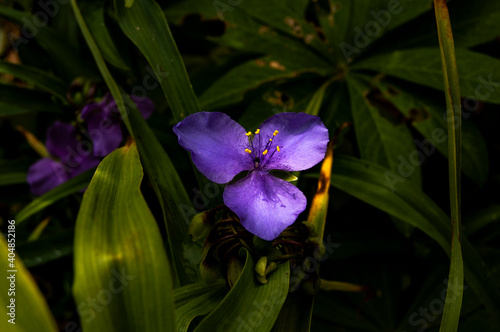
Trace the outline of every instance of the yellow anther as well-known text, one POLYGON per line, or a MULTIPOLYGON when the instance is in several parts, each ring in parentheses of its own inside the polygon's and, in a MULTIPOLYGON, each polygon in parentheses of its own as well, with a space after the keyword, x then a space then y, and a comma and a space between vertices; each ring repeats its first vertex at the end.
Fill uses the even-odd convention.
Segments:
POLYGON ((260 130, 261 129, 257 129, 255 132, 255 134, 259 134, 260 130))
POLYGON ((273 136, 275 136, 280 132, 277 130, 275 130, 273 134, 273 136))
POLYGON ((265 152, 264 150, 262 154, 265 155, 269 152, 268 151, 266 148, 265 152))
POLYGON ((280 148, 281 147, 277 146, 277 150, 279 153, 280 149, 280 148))
POLYGON ((252 134, 250 130, 249 132, 246 133, 246 136, 250 136, 252 134))
POLYGON ((252 151, 249 149, 245 149, 245 153, 246 152, 250 154, 252 151))
POLYGON ((271 142, 272 140, 272 138, 268 140, 271 142))

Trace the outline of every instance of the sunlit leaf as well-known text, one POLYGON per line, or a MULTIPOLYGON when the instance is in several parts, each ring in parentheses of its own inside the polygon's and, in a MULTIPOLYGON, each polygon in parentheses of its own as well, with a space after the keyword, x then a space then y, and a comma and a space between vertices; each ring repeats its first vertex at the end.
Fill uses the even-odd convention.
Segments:
MULTIPOLYGON (((3 258, 1 263, 3 276, 0 280, 0 285, 4 291, 1 292, 0 299, 4 314, 0 322, 0 330, 5 331, 21 332, 37 330, 51 332, 59 331, 55 321, 47 304, 36 283, 14 250, 11 243, 15 243, 15 237, 6 235, 7 239, 0 235, 0 254, 3 258), (13 261, 8 261, 10 256, 13 261), (12 247, 7 247, 9 243, 12 247)), ((14 230, 11 234, 15 234, 14 230)))
POLYGON ((172 289, 173 283, 169 265, 160 233, 155 220, 140 191, 143 174, 136 146, 134 142, 114 151, 101 162, 84 196, 76 222, 75 237, 75 277, 73 290, 84 330, 93 331, 119 331, 130 330, 153 331, 174 330, 174 303, 172 289), (98 313, 88 302, 88 297, 96 298, 102 309, 98 313))

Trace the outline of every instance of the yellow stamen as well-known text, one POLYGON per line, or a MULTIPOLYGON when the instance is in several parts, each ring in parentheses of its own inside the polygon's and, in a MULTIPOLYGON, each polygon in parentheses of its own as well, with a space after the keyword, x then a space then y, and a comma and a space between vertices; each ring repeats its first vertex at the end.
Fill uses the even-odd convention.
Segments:
POLYGON ((246 152, 250 154, 252 151, 249 149, 245 149, 245 153, 246 152))
POLYGON ((279 132, 280 131, 276 130, 275 131, 273 134, 273 136, 276 136, 279 132))
POLYGON ((280 149, 280 148, 281 147, 277 146, 277 150, 279 153, 280 149))
POLYGON ((272 140, 272 138, 268 140, 271 142, 272 140))
POLYGON ((263 150, 263 155, 266 155, 268 152, 267 148, 264 152, 263 150))
POLYGON ((246 136, 250 136, 251 135, 251 131, 250 131, 246 133, 246 136))
POLYGON ((259 134, 260 130, 261 129, 257 129, 255 132, 255 134, 259 134))

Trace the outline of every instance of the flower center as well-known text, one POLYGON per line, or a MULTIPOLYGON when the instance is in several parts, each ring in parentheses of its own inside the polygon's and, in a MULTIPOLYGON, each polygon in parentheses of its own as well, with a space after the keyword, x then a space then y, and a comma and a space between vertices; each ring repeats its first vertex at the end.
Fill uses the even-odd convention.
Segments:
POLYGON ((249 155, 252 159, 255 169, 261 169, 271 160, 275 153, 281 150, 279 145, 274 146, 274 138, 278 135, 279 131, 275 130, 271 137, 267 139, 266 146, 262 147, 263 145, 261 141, 260 129, 257 129, 254 134, 250 131, 245 134, 249 140, 249 148, 244 149, 249 155))

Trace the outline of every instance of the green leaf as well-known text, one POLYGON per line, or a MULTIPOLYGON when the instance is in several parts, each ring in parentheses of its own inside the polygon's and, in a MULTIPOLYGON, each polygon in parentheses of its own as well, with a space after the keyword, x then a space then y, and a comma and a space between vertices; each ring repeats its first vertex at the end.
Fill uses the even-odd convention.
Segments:
POLYGON ((0 186, 6 186, 16 184, 22 184, 26 183, 26 177, 27 173, 25 172, 19 172, 14 171, 10 172, 2 172, 0 175, 0 186))
MULTIPOLYGON (((380 81, 376 81, 375 84, 381 91, 385 98, 389 101, 411 122, 412 126, 420 132, 426 139, 417 143, 418 149, 422 151, 426 157, 434 153, 434 149, 430 145, 431 142, 441 154, 447 158, 448 154, 446 127, 446 110, 443 106, 422 93, 415 91, 410 92, 399 85, 395 85, 380 81)), ((489 173, 488 154, 486 143, 480 131, 472 122, 467 120, 470 114, 465 114, 462 123, 462 160, 461 167, 464 174, 481 186, 485 183, 489 173)))
POLYGON ((139 49, 146 58, 158 78, 170 107, 176 123, 189 115, 200 111, 196 96, 193 91, 191 84, 181 57, 171 33, 164 15, 160 7, 156 2, 151 0, 135 1, 131 7, 122 5, 120 0, 114 0, 115 8, 118 16, 118 20, 123 31, 139 49))
POLYGON ((39 212, 63 198, 86 188, 96 169, 91 169, 80 174, 60 185, 34 200, 23 208, 16 216, 16 221, 19 223, 25 220, 31 216, 39 212))
MULTIPOLYGON (((367 69, 377 71, 412 82, 444 91, 444 87, 442 79, 443 72, 441 66, 439 48, 417 48, 398 51, 388 54, 378 55, 368 58, 352 65, 353 70, 367 69)), ((500 103, 500 81, 497 80, 500 75, 500 60, 494 58, 483 54, 464 49, 456 49, 456 59, 459 75, 460 73, 460 86, 462 95, 470 101, 474 101, 479 100, 491 103, 500 103)), ((471 111, 466 107, 466 111, 471 111)))
POLYGON ((82 2, 81 9, 83 15, 86 21, 88 27, 92 35, 95 36, 95 42, 102 51, 102 55, 109 63, 118 68, 129 72, 130 69, 123 59, 115 45, 113 40, 106 27, 104 16, 105 1, 101 0, 93 1, 82 2))
MULTIPOLYGON (((326 59, 330 59, 331 55, 328 51, 325 45, 318 37, 317 31, 312 24, 308 23, 305 19, 305 13, 308 2, 307 0, 297 0, 292 2, 284 0, 276 0, 278 1, 267 2, 265 6, 259 5, 255 5, 255 3, 244 1, 237 7, 237 10, 241 10, 244 14, 251 17, 257 22, 262 23, 266 26, 270 27, 306 44, 310 48, 315 50, 326 59)), ((228 19, 231 20, 230 14, 228 19)))
POLYGON ((246 259, 245 265, 241 274, 236 283, 226 296, 213 312, 210 314, 195 328, 194 332, 213 331, 215 325, 219 331, 235 331, 256 328, 263 332, 270 331, 276 320, 288 293, 289 281, 289 265, 288 261, 280 265, 277 270, 267 277, 268 283, 264 285, 257 282, 254 275, 254 263, 251 257, 245 249, 246 259))
POLYGON ((452 232, 450 266, 448 286, 443 315, 440 327, 440 332, 457 332, 462 304, 464 280, 464 270, 461 245, 461 177, 461 109, 460 86, 450 19, 446 0, 434 0, 434 2, 440 47, 445 89, 445 95, 447 110, 448 144, 449 188, 452 232))
POLYGON ((48 73, 37 68, 27 66, 23 65, 18 65, 2 61, 0 61, 0 73, 9 74, 17 78, 24 80, 29 83, 36 85, 40 88, 52 93, 64 101, 66 100, 66 93, 68 88, 64 82, 58 78, 48 73))
POLYGON ((287 297, 276 322, 273 332, 306 332, 310 331, 312 316, 312 311, 315 297, 301 293, 300 290, 289 294, 287 297))
MULTIPOLYGON (((176 307, 176 314, 177 332, 186 332, 190 324, 195 317, 208 314, 222 301, 226 293, 225 284, 223 283, 219 283, 214 285, 205 285, 205 292, 201 294, 198 294, 192 298, 189 302, 176 307)), ((174 290, 174 296, 177 294, 178 290, 174 290)), ((178 299, 176 296, 176 304, 178 299)))
POLYGON ((347 81, 351 103, 351 111, 353 119, 356 138, 360 153, 362 159, 370 160, 384 166, 419 185, 421 182, 421 173, 419 164, 410 164, 407 160, 415 150, 413 138, 407 126, 386 110, 378 109, 373 105, 368 95, 371 89, 367 84, 349 77, 347 81), (400 171, 404 169, 404 174, 400 171))
POLYGON ((254 60, 248 61, 234 68, 220 78, 201 95, 199 99, 201 105, 203 109, 214 109, 241 101, 247 91, 251 90, 267 82, 273 81, 284 78, 293 78, 304 72, 313 71, 314 69, 309 69, 298 66, 294 63, 286 61, 278 61, 273 57, 264 57, 254 60))
POLYGON ((182 182, 173 164, 156 137, 129 96, 123 94, 111 75, 101 54, 81 15, 75 0, 71 0, 72 7, 81 30, 105 81, 118 107, 127 128, 136 141, 144 168, 153 185, 154 189, 162 207, 164 221, 168 234, 169 246, 167 250, 167 254, 173 265, 177 277, 176 283, 185 284, 199 280, 198 264, 201 256, 201 249, 197 244, 192 242, 187 232, 187 225, 196 212, 193 208, 182 182))
MULTIPOLYGON (((0 254, 2 258, 2 265, 3 276, 0 280, 0 286, 3 290, 0 296, 0 303, 3 309, 3 316, 0 322, 0 329, 3 331, 21 332, 26 331, 41 331, 54 332, 58 331, 57 325, 43 296, 29 272, 24 266, 20 258, 15 255, 16 251, 9 251, 7 242, 3 236, 0 236, 0 254), (11 309, 7 306, 14 306, 14 317, 8 316, 11 309), (12 281, 15 285, 15 290, 9 295, 12 281), (9 257, 13 258, 13 266, 10 266, 9 257), (13 275, 15 279, 8 279, 13 275), (13 323, 8 322, 11 318, 13 323)), ((8 237, 9 244, 16 242, 10 242, 13 237, 8 237)))
MULTIPOLYGON (((255 53, 255 52, 270 56, 274 60, 286 67, 292 67, 298 70, 309 70, 317 72, 322 75, 327 75, 332 73, 334 69, 334 64, 329 56, 323 54, 321 55, 303 40, 274 28, 274 27, 253 17, 245 11, 238 8, 232 11, 229 11, 223 15, 227 21, 225 34, 220 38, 215 40, 220 44, 238 49, 246 50, 255 53)), ((292 26, 296 26, 296 20, 291 20, 287 19, 288 24, 292 26)), ((286 26, 285 30, 290 31, 290 26, 286 26)))
POLYGON ((21 114, 37 112, 61 112, 61 108, 52 102, 49 95, 40 91, 30 89, 15 87, 15 86, 0 84, 0 116, 11 116, 21 114))
POLYGON ((335 130, 347 122, 353 123, 351 110, 348 106, 350 102, 348 89, 346 80, 332 82, 331 92, 326 92, 323 110, 320 112, 320 116, 327 127, 331 132, 335 132, 335 130))
POLYGON ((307 106, 305 113, 318 116, 319 113, 322 105, 327 88, 331 82, 332 81, 327 81, 315 92, 307 106))
POLYGON ((174 291, 175 304, 176 308, 183 306, 198 297, 216 288, 222 287, 225 283, 225 281, 221 279, 211 284, 199 283, 195 283, 176 288, 174 291))
MULTIPOLYGON (((32 39, 30 38, 35 38, 39 45, 48 53, 59 70, 58 73, 63 77, 69 81, 78 76, 95 78, 95 74, 92 67, 90 69, 85 60, 80 54, 81 53, 65 40, 63 36, 56 31, 50 26, 46 24, 42 26, 34 23, 34 15, 31 13, 18 11, 4 6, 0 6, 0 16, 17 23, 22 27, 22 33, 19 39, 13 39, 9 36, 13 48, 17 51, 20 46, 29 43, 32 39), (33 31, 33 37, 25 32, 25 28, 28 31, 33 31)), ((54 10, 56 16, 62 8, 58 7, 54 10)), ((46 13, 52 13, 50 8, 46 13)), ((53 7, 60 6, 56 3, 53 7)), ((42 9, 41 14, 45 13, 42 9)))
POLYGON ((36 241, 20 243, 16 249, 23 260, 25 266, 29 268, 47 263, 63 257, 70 256, 73 252, 73 228, 71 230, 49 235, 45 235, 36 241))
POLYGON ((107 156, 98 167, 84 196, 76 222, 75 237, 75 276, 73 291, 81 318, 83 329, 87 331, 173 331, 175 327, 174 318, 174 304, 170 269, 160 233, 155 220, 140 190, 143 173, 136 146, 133 142, 131 144, 116 150, 107 156), (96 298, 102 309, 97 313, 88 302, 89 297, 96 298))
POLYGON ((338 54, 338 59, 347 62, 351 62, 355 57, 364 52, 378 39, 383 36, 385 32, 396 28, 402 24, 416 17, 426 11, 432 8, 431 2, 424 1, 412 2, 412 0, 390 1, 382 0, 353 2, 348 0, 330 1, 330 11, 325 21, 323 20, 323 28, 327 29, 326 35, 329 36, 330 43, 334 48, 334 54, 338 54))
MULTIPOLYGON (((399 177, 388 169, 367 161, 337 156, 332 169, 332 185, 373 206, 395 217, 420 229, 432 238, 449 254, 451 246, 451 227, 450 218, 427 196, 411 182, 399 177)), ((500 313, 500 296, 491 272, 487 270, 485 263, 467 239, 463 236, 462 241, 463 258, 466 280, 482 302, 493 314, 500 313)))
POLYGON ((291 173, 287 171, 277 170, 272 170, 271 173, 274 176, 288 182, 292 182, 298 180, 298 177, 291 173))
POLYGON ((188 15, 193 13, 200 14, 202 19, 206 20, 219 19, 218 14, 214 5, 214 1, 189 0, 185 0, 180 2, 168 3, 166 8, 164 12, 166 18, 169 23, 178 25, 182 23, 183 19, 188 15))
POLYGON ((489 225, 500 221, 500 206, 493 206, 486 209, 480 210, 469 215, 465 216, 463 222, 464 226, 463 228, 464 232, 468 237, 472 235, 483 228, 489 225))
MULTIPOLYGON (((463 0, 448 2, 449 10, 452 26, 455 45, 458 48, 470 48, 488 42, 494 41, 497 36, 500 29, 500 22, 497 18, 500 13, 500 3, 496 1, 484 0, 478 0, 474 1, 474 6, 470 6, 470 2, 463 0)), ((397 44, 400 49, 427 46, 436 46, 438 41, 436 37, 437 33, 436 26, 431 24, 421 24, 429 21, 434 14, 430 12, 422 17, 417 22, 418 29, 414 29, 413 32, 405 31, 405 40, 397 44)))

